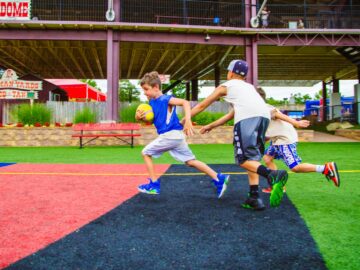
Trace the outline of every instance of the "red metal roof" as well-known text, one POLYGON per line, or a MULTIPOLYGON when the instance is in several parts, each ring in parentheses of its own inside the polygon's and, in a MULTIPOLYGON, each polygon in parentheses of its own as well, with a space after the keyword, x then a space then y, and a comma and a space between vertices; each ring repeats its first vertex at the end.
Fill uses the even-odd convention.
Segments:
POLYGON ((106 94, 87 84, 78 80, 74 79, 47 79, 45 80, 57 86, 60 88, 66 91, 68 95, 69 99, 69 101, 98 101, 102 102, 106 101, 106 94))

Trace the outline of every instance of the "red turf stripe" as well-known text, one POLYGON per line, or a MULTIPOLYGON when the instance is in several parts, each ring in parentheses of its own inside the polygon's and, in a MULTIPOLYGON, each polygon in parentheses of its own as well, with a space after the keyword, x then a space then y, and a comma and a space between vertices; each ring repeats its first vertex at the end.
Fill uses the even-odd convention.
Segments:
MULTIPOLYGON (((0 268, 4 267, 44 247, 81 227, 137 194, 137 186, 146 180, 146 176, 96 176, 40 175, 36 174, 32 175, 21 174, 17 175, 6 174, 1 176, 0 183, 0 207, 1 211, 0 220, 0 268)), ((0 168, 0 172, 63 172, 86 173, 146 173, 145 165, 93 165, 35 164, 17 164, 7 167, 0 168)), ((156 165, 157 173, 163 173, 168 169, 169 165, 156 165)))

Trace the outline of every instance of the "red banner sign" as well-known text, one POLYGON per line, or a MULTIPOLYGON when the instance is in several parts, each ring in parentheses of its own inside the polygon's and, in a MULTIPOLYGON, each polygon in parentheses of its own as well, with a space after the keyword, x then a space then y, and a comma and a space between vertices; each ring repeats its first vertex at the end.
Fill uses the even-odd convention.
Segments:
POLYGON ((29 20, 31 19, 30 15, 31 15, 30 9, 31 11, 31 0, 10 0, 6 1, 0 1, 0 20, 29 20))

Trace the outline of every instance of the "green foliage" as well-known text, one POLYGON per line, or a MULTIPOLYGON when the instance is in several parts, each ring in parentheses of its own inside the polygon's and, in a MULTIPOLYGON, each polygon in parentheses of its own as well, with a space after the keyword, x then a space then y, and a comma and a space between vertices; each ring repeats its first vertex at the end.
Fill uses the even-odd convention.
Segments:
POLYGON ((297 104, 303 104, 308 100, 312 100, 312 99, 309 94, 302 95, 301 93, 297 93, 293 95, 293 97, 296 105, 297 104))
POLYGON ((91 86, 100 91, 101 91, 100 87, 97 85, 96 81, 89 79, 81 79, 80 81, 85 83, 91 86))
MULTIPOLYGON (((191 118, 194 123, 195 121, 197 125, 206 125, 217 120, 225 115, 225 113, 206 112, 207 111, 203 112, 202 112, 197 115, 191 118)), ((233 119, 229 121, 224 125, 233 125, 233 119)))
POLYGON ((121 108, 120 112, 119 113, 119 118, 121 122, 126 123, 136 122, 135 116, 136 110, 140 103, 141 102, 135 102, 126 107, 121 108))
POLYGON ((119 100, 122 101, 126 101, 131 103, 135 101, 140 101, 140 92, 136 87, 136 86, 132 84, 129 80, 121 80, 119 86, 119 100))
POLYGON ((97 117, 96 112, 90 111, 92 110, 88 107, 85 107, 83 110, 79 111, 77 111, 74 117, 73 123, 95 123, 97 117))
POLYGON ((30 104, 22 104, 18 106, 17 111, 17 120, 25 125, 33 125, 36 123, 40 123, 42 126, 46 123, 50 123, 52 111, 48 108, 47 108, 45 104, 38 103, 34 103, 32 107, 30 104))
MULTIPOLYGON (((177 98, 185 99, 186 97, 186 88, 185 84, 181 83, 180 83, 170 90, 170 91, 173 96, 177 98)), ((162 86, 162 90, 166 89, 168 86, 175 82, 175 80, 172 80, 171 79, 170 84, 163 84, 162 86)))
POLYGON ((266 103, 274 106, 284 105, 285 104, 285 100, 275 100, 275 99, 271 97, 266 99, 266 103))

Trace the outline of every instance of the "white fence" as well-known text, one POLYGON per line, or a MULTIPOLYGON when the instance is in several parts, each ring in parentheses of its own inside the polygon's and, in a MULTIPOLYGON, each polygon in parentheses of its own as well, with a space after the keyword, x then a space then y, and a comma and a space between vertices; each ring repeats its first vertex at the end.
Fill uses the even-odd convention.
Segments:
MULTIPOLYGON (((92 111, 96 113, 97 117, 97 122, 106 120, 106 102, 67 102, 47 101, 46 106, 51 109, 52 113, 52 122, 57 122, 62 123, 73 122, 76 112, 82 110, 86 107, 89 107, 92 111)), ((17 121, 11 113, 14 106, 18 106, 18 104, 6 104, 5 102, 3 109, 3 119, 2 123, 8 123, 17 121)), ((229 104, 225 102, 215 102, 205 110, 211 112, 222 112, 227 113, 229 110, 229 104)), ((130 105, 128 102, 119 102, 119 109, 127 107, 130 105)), ((191 101, 191 107, 193 107, 198 103, 195 101, 191 101)), ((182 107, 177 109, 177 113, 183 113, 182 107)))

